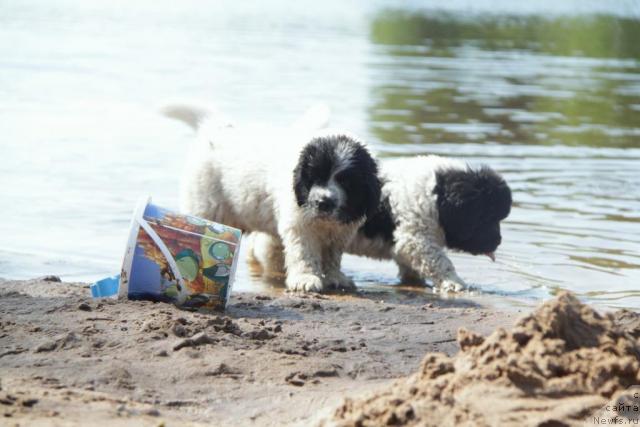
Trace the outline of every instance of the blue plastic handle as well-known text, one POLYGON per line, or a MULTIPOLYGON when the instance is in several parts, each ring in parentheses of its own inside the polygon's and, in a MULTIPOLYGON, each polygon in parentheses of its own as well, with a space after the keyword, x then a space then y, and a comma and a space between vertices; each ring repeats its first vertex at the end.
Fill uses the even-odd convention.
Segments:
POLYGON ((114 276, 105 278, 98 281, 91 285, 90 286, 92 297, 96 298, 109 297, 114 296, 118 294, 119 288, 120 275, 116 275, 114 276))

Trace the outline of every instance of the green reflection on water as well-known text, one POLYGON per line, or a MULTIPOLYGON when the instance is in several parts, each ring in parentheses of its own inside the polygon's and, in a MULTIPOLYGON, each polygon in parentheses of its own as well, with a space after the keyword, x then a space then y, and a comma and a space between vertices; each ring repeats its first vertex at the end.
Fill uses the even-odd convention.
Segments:
POLYGON ((380 64, 372 95, 374 101, 370 112, 373 133, 384 141, 392 143, 485 142, 549 145, 557 144, 593 146, 640 147, 640 21, 606 16, 567 16, 547 19, 539 16, 477 16, 384 11, 371 22, 371 40, 380 47, 381 56, 394 60, 380 64))
POLYGON ((636 20, 600 15, 547 18, 538 16, 462 16, 438 13, 434 15, 414 14, 398 11, 384 11, 372 23, 372 38, 375 43, 404 45, 409 44, 421 44, 426 40, 445 50, 459 45, 465 40, 474 40, 482 48, 492 50, 509 48, 514 49, 522 49, 555 55, 573 56, 578 55, 601 58, 640 58, 640 22, 636 20))

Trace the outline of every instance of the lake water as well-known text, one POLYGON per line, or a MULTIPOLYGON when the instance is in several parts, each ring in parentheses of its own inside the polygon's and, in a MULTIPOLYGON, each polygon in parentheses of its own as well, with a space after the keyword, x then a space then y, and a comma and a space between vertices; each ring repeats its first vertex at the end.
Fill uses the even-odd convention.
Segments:
MULTIPOLYGON (((570 288, 587 301, 614 307, 640 307, 640 7, 636 1, 490 1, 402 2, 347 2, 119 1, 1 1, 0 5, 0 277, 26 278, 55 273, 67 280, 92 280, 118 272, 132 209, 140 196, 150 194, 158 204, 176 208, 183 153, 194 135, 184 126, 155 113, 168 100, 185 99, 210 100, 237 120, 286 124, 313 102, 324 101, 333 109, 332 125, 345 127, 363 136, 385 157, 433 153, 462 158, 472 164, 488 164, 504 174, 513 189, 514 209, 506 222, 496 264, 483 257, 452 255, 461 276, 484 292, 512 300, 533 301, 570 288)), ((394 265, 348 256, 343 267, 361 285, 383 290, 396 283, 394 265)), ((246 290, 266 286, 251 278, 243 262, 237 284, 246 290)))

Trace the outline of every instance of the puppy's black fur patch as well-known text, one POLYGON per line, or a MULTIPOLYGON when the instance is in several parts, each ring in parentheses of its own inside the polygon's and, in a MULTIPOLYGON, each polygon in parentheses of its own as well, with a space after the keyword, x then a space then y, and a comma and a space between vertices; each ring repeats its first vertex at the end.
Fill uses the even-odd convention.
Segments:
POLYGON ((501 242, 500 221, 506 218, 510 212, 512 201, 510 189, 504 180, 498 174, 488 167, 482 167, 476 170, 470 169, 463 170, 453 169, 436 172, 436 185, 434 192, 437 196, 437 205, 439 221, 445 232, 446 242, 448 247, 476 255, 495 251, 501 242))
POLYGON ((381 185, 379 180, 377 163, 363 145, 346 136, 316 138, 306 145, 301 153, 296 167, 294 171, 294 192, 298 206, 302 206, 307 202, 310 191, 314 184, 324 186, 335 172, 335 180, 342 188, 346 195, 346 201, 343 206, 338 206, 337 219, 342 222, 348 223, 373 214, 377 208, 380 201, 381 185), (350 153, 346 159, 342 154, 346 152, 350 153))
POLYGON ((392 214, 388 196, 382 198, 376 211, 370 217, 368 216, 366 221, 363 226, 359 229, 358 233, 363 233, 368 239, 381 238, 387 242, 391 243, 393 240, 393 234, 397 225, 392 214))

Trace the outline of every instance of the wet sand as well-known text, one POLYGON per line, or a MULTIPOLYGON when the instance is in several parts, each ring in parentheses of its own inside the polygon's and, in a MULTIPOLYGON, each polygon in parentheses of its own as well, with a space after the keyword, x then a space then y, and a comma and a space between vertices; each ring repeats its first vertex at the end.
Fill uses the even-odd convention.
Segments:
POLYGON ((441 352, 451 356, 459 351, 456 333, 461 326, 485 336, 496 328, 512 326, 520 312, 491 308, 471 298, 442 299, 420 292, 403 291, 390 298, 383 293, 363 290, 357 295, 292 296, 280 291, 265 293, 234 292, 226 313, 191 313, 166 304, 141 301, 91 300, 87 284, 40 280, 14 281, 0 280, 0 425, 87 425, 145 425, 308 425, 332 413, 348 397, 388 387, 397 379, 416 372, 426 352, 441 352))

